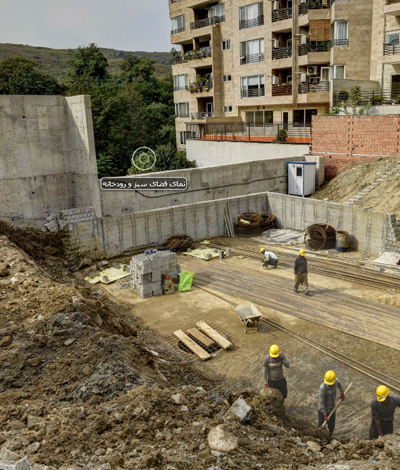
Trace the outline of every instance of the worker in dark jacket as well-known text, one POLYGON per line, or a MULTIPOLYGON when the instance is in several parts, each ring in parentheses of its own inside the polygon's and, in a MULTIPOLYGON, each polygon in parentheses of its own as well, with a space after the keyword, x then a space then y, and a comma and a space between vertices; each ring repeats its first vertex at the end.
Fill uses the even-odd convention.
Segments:
POLYGON ((283 374, 283 366, 289 369, 289 363, 284 354, 280 352, 279 346, 275 345, 270 346, 269 354, 265 358, 263 362, 265 387, 266 388, 272 387, 270 388, 276 389, 280 391, 285 400, 287 396, 287 382, 283 374))
POLYGON ((303 248, 299 252, 299 256, 296 258, 294 267, 295 281, 294 291, 297 295, 298 291, 298 287, 302 284, 305 286, 306 290, 305 295, 310 295, 308 284, 308 274, 307 261, 305 257, 306 252, 303 248))
POLYGON ((377 388, 376 392, 377 398, 371 402, 372 421, 369 432, 369 439, 371 440, 389 434, 393 434, 393 428, 394 414, 396 407, 400 407, 400 398, 396 397, 390 396, 390 391, 388 387, 382 385, 377 388))
MULTIPOLYGON (((341 394, 340 396, 341 400, 345 399, 344 389, 340 381, 336 377, 335 371, 327 371, 324 377, 324 381, 321 385, 319 391, 318 415, 319 419, 319 428, 326 421, 328 420, 328 415, 332 412, 335 407, 336 403, 336 397, 337 389, 339 389, 341 394)), ((330 418, 327 424, 330 432, 332 434, 334 430, 335 426, 336 412, 334 412, 330 418)))

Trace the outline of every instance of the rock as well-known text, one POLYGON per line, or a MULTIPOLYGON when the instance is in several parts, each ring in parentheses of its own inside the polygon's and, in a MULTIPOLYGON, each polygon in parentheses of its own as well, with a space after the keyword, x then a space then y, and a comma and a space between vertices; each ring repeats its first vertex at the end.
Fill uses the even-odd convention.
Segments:
POLYGON ((194 413, 202 415, 206 417, 210 417, 211 415, 211 410, 203 403, 202 403, 195 409, 194 413))
POLYGON ((159 441, 163 440, 163 436, 162 433, 159 432, 155 435, 155 439, 159 441))
POLYGON ((201 445, 200 443, 199 450, 200 451, 204 450, 206 446, 205 445, 203 442, 201 445))
POLYGON ((217 458, 224 457, 224 454, 221 452, 213 450, 210 451, 211 455, 217 458))
POLYGON ((234 417, 238 418, 242 423, 247 421, 250 419, 251 415, 252 408, 246 403, 244 399, 240 398, 238 398, 233 404, 227 412, 225 416, 227 420, 233 417, 234 417))
POLYGON ((27 455, 36 453, 39 449, 40 447, 40 443, 36 442, 34 442, 25 449, 25 454, 27 454, 27 455))
POLYGON ((224 425, 219 425, 216 427, 211 429, 208 435, 208 441, 210 449, 222 452, 230 452, 238 447, 238 438, 232 434, 225 430, 224 425))
POLYGON ((100 456, 104 455, 106 454, 106 450, 104 448, 100 448, 95 451, 95 455, 100 456))
POLYGON ((218 466, 214 466, 212 467, 208 467, 207 470, 223 470, 218 466))
POLYGON ((268 430, 272 432, 276 435, 280 435, 281 434, 281 430, 278 426, 271 424, 267 426, 268 430))
POLYGON ((40 364, 41 360, 41 359, 37 357, 35 358, 34 358, 30 360, 28 360, 28 364, 33 367, 37 367, 40 364))
POLYGON ((87 365, 85 365, 82 370, 82 373, 86 376, 90 375, 90 367, 87 365))
POLYGON ((65 346, 68 346, 74 343, 77 340, 74 338, 71 338, 67 339, 64 343, 65 346))
POLYGON ((196 387, 196 389, 197 391, 202 393, 206 393, 206 392, 203 387, 196 387))
POLYGON ((179 405, 183 405, 188 403, 188 400, 180 393, 176 394, 171 396, 171 397, 175 404, 179 405))
POLYGON ((0 449, 0 461, 15 462, 19 460, 20 460, 20 456, 4 447, 0 449))
POLYGON ((309 449, 314 452, 320 452, 321 448, 321 446, 315 442, 313 441, 307 441, 306 444, 308 449, 309 449))
POLYGON ((5 347, 9 345, 12 341, 12 337, 10 336, 4 336, 0 341, 0 347, 5 347))
POLYGON ((183 405, 184 406, 180 406, 182 407, 180 408, 182 412, 188 412, 189 410, 187 406, 183 405))
POLYGON ((25 457, 17 462, 16 462, 15 466, 15 470, 29 470, 31 469, 30 465, 26 456, 25 457))

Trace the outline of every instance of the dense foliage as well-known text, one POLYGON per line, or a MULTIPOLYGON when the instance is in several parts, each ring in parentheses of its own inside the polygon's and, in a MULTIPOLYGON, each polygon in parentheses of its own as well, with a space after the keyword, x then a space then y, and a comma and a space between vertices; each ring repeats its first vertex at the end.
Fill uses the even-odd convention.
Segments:
POLYGON ((65 94, 69 96, 84 94, 90 94, 92 101, 93 121, 98 161, 99 176, 120 176, 139 172, 132 165, 131 158, 135 150, 140 147, 149 147, 154 150, 157 156, 157 162, 151 171, 158 171, 196 166, 194 162, 187 161, 185 152, 177 152, 175 144, 175 122, 173 96, 173 84, 171 74, 159 79, 155 74, 155 65, 153 60, 146 57, 129 56, 124 58, 119 75, 111 75, 108 71, 108 60, 94 43, 88 46, 78 48, 69 62, 69 71, 62 84, 58 84, 56 80, 35 70, 35 63, 27 59, 21 58, 6 59, 0 62, 0 93, 13 94, 65 94))

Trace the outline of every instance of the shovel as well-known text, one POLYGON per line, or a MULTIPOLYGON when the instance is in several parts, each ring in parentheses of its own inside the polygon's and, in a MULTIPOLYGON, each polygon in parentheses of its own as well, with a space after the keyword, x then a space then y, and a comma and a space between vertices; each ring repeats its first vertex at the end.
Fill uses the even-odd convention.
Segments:
MULTIPOLYGON (((329 420, 335 412, 343 400, 339 399, 339 400, 336 405, 332 411, 329 415, 326 421, 321 425, 319 429, 325 429, 329 420)), ((350 384, 346 390, 345 389, 344 395, 348 395, 347 394, 350 389, 352 385, 352 383, 350 383, 350 384)))

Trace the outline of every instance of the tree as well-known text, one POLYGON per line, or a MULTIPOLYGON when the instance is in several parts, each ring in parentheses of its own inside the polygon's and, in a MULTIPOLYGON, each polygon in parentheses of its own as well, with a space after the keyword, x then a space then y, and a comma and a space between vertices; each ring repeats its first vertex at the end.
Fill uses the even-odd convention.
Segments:
POLYGON ((53 78, 36 70, 37 65, 34 61, 21 57, 14 57, 4 59, 0 61, 0 94, 11 95, 60 95, 65 94, 66 90, 64 86, 61 85, 53 78))
POLYGON ((141 78, 147 81, 154 74, 155 70, 155 61, 147 57, 138 58, 138 57, 131 55, 124 59, 122 65, 121 64, 122 76, 126 77, 131 81, 134 79, 141 78))

